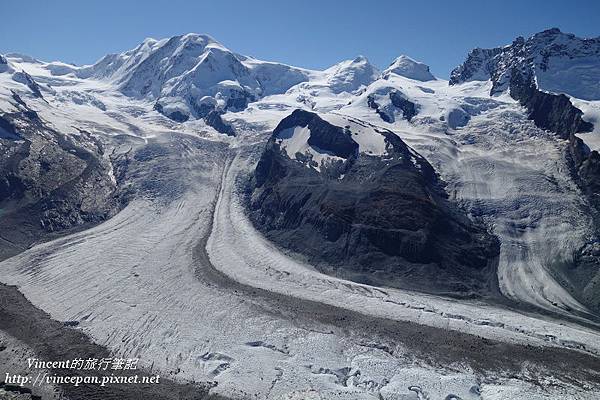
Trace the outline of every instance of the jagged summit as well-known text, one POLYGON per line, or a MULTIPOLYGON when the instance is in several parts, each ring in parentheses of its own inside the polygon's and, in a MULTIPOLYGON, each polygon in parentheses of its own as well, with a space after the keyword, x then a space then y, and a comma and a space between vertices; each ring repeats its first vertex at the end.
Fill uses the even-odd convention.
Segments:
POLYGON ((429 67, 425 64, 417 61, 405 55, 401 55, 386 69, 383 72, 383 78, 387 77, 390 74, 396 74, 408 78, 421 81, 428 81, 437 79, 431 74, 429 67))
POLYGON ((518 36, 510 45, 489 49, 478 48, 471 51, 464 63, 452 71, 450 79, 451 85, 474 80, 489 80, 493 82, 492 94, 507 90, 518 72, 524 80, 534 82, 539 89, 555 93, 562 93, 584 100, 600 100, 600 38, 580 38, 572 34, 562 32, 556 27, 538 33, 527 39, 518 36))

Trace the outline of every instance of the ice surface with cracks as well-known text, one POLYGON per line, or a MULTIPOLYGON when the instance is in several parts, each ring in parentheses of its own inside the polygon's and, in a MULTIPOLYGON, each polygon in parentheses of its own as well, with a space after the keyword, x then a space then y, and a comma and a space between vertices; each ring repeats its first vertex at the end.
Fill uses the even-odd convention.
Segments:
MULTIPOLYGON (((592 388, 582 396, 581 389, 551 382, 542 388, 518 378, 480 383, 480 376, 464 368, 437 369, 397 348, 393 355, 363 344, 350 332, 324 330, 317 321, 294 321, 266 312, 263 304, 199 279, 193 254, 200 238, 210 234, 207 250, 214 267, 234 282, 369 315, 455 330, 505 342, 571 348, 583 345, 593 355, 600 351, 598 332, 573 323, 513 311, 475 301, 459 301, 411 292, 375 288, 325 276, 278 249, 257 233, 245 216, 234 180, 254 167, 242 157, 235 159, 220 184, 223 165, 207 163, 208 155, 201 150, 183 156, 180 163, 165 168, 180 168, 189 181, 182 196, 166 203, 138 197, 114 218, 90 230, 36 246, 1 264, 3 282, 17 285, 30 301, 60 321, 80 320, 80 329, 117 354, 140 356, 144 364, 181 380, 218 381, 217 392, 228 395, 254 394, 259 398, 309 398, 316 393, 323 399, 340 397, 393 399, 399 393, 407 398, 444 398, 451 393, 462 398, 515 398, 598 397, 592 388), (470 390, 479 384, 480 397, 470 390)), ((307 73, 308 80, 291 87, 285 94, 275 90, 243 111, 226 113, 223 118, 241 128, 244 135, 236 139, 222 137, 199 120, 176 124, 152 110, 152 101, 125 97, 109 80, 84 77, 65 64, 36 62, 19 56, 9 56, 10 68, 28 72, 42 88, 45 100, 26 98, 28 104, 61 133, 75 134, 82 128, 109 141, 117 135, 128 135, 144 142, 160 140, 167 146, 189 136, 229 142, 233 148, 263 142, 280 120, 298 107, 317 111, 333 124, 344 127, 348 120, 361 120, 392 130, 429 160, 449 184, 448 191, 473 214, 484 219, 502 241, 499 279, 504 294, 557 312, 582 309, 553 279, 546 268, 547 262, 563 257, 587 237, 589 225, 579 211, 583 198, 571 181, 560 153, 566 144, 535 128, 520 107, 506 95, 489 98, 489 82, 472 82, 450 88, 443 80, 422 82, 396 74, 372 82, 370 73, 355 81, 368 66, 361 58, 325 71, 307 73), (387 88, 399 91, 419 106, 419 113, 410 124, 399 117, 394 124, 385 123, 366 103, 367 95, 387 88), (354 91, 338 91, 330 82, 347 83, 354 91), (467 117, 462 125, 449 123, 457 112, 467 117), (340 72, 344 79, 331 79, 340 72)), ((10 90, 27 91, 6 72, 0 74, 0 109, 14 112, 10 90)), ((148 39, 139 49, 142 58, 159 42, 148 39)), ((262 62, 241 57, 247 68, 262 68, 262 62)), ((364 146, 381 155, 380 144, 366 141, 364 146)), ((270 63, 263 78, 272 77, 267 70, 280 67, 270 63)))

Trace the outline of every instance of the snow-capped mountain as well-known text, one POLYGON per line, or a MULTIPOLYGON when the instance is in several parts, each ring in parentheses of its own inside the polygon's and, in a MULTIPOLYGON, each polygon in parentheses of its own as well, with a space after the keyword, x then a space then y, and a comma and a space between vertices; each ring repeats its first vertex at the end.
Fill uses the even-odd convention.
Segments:
POLYGON ((325 71, 327 77, 326 84, 334 93, 346 92, 350 93, 368 85, 377 79, 379 72, 365 57, 360 56, 355 59, 344 61, 332 67, 325 71))
POLYGON ((469 54, 465 63, 451 72, 450 85, 473 80, 491 80, 494 84, 491 93, 507 90, 515 74, 522 74, 525 79, 534 81, 540 90, 556 93, 563 93, 582 100, 600 100, 600 69, 597 64, 600 54, 600 38, 584 39, 563 32, 555 28, 538 33, 527 39, 519 36, 511 45, 490 49, 475 49, 469 54))
POLYGON ((184 121, 191 117, 203 118, 211 111, 239 110, 245 108, 248 102, 256 100, 265 95, 281 93, 300 82, 308 80, 311 71, 276 63, 266 62, 235 54, 207 35, 189 34, 162 40, 147 39, 136 48, 121 54, 107 55, 91 66, 74 67, 58 63, 51 63, 47 67, 53 75, 59 76, 72 74, 80 78, 91 78, 110 81, 125 95, 155 102, 155 108, 176 121, 184 121))
MULTIPOLYGON (((552 29, 499 48, 473 50, 447 81, 433 77, 428 66, 403 54, 381 71, 361 55, 318 72, 236 54, 207 35, 189 34, 161 40, 147 39, 131 51, 105 56, 89 67, 41 61, 19 54, 0 55, 0 254, 2 258, 0 282, 16 285, 32 304, 83 332, 116 354, 136 354, 144 365, 177 380, 209 382, 212 393, 232 398, 322 398, 381 399, 414 398, 596 398, 600 393, 598 316, 600 312, 600 156, 599 39, 583 39, 552 29)), ((31 352, 48 350, 30 339, 31 352)))
MULTIPOLYGON (((534 35, 527 39, 519 37, 511 45, 490 49, 474 49, 463 64, 452 71, 450 79, 450 85, 471 81, 492 81, 491 95, 508 91, 527 108, 538 126, 554 131, 566 139, 575 134, 595 130, 596 134, 600 132, 600 38, 582 39, 554 28, 534 35)), ((592 150, 599 148, 594 136, 585 135, 581 137, 592 150)))
POLYGON ((412 79, 422 81, 426 81, 435 80, 435 77, 431 73, 428 66, 405 55, 401 55, 387 68, 383 72, 384 79, 392 73, 412 79))
POLYGON ((527 109, 529 118, 533 120, 538 127, 554 132, 560 137, 569 141, 569 152, 574 161, 573 167, 579 183, 588 195, 590 201, 598 208, 600 204, 596 196, 592 194, 598 184, 595 172, 597 168, 596 153, 592 152, 600 149, 600 57, 600 38, 583 39, 553 28, 534 35, 527 39, 520 37, 508 46, 491 49, 475 49, 468 56, 464 64, 452 71, 449 83, 455 85, 471 81, 491 81, 490 95, 507 93, 527 109))

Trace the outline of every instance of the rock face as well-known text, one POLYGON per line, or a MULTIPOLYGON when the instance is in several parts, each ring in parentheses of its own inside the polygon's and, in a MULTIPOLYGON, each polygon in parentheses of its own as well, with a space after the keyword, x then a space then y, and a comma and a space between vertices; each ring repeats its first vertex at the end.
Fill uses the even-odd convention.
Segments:
POLYGON ((492 61, 500 54, 501 54, 503 49, 501 48, 486 49, 476 48, 469 53, 465 62, 456 68, 451 73, 449 83, 453 85, 473 80, 489 80, 495 72, 495 65, 492 61))
POLYGON ((561 138, 568 139, 576 133, 589 131, 593 128, 591 124, 582 120, 582 112, 573 105, 565 94, 584 99, 591 97, 600 99, 600 88, 597 94, 591 93, 582 94, 577 85, 571 85, 566 91, 553 79, 558 76, 568 80, 579 81, 582 77, 577 67, 582 68, 590 63, 596 68, 586 68, 592 75, 600 77, 600 39, 581 39, 554 28, 537 34, 526 40, 520 36, 511 45, 492 49, 476 49, 471 52, 464 63, 452 71, 449 83, 454 85, 473 80, 490 80, 492 84, 491 95, 509 90, 511 96, 527 108, 530 117, 538 127, 557 133, 561 138))
POLYGON ((352 138, 350 132, 346 131, 341 127, 335 126, 321 119, 317 114, 300 110, 295 110, 290 116, 282 120, 274 132, 274 137, 281 138, 281 133, 285 130, 292 129, 296 127, 307 127, 310 131, 310 135, 307 140, 308 145, 324 150, 329 153, 344 158, 354 157, 358 153, 359 146, 352 138))
POLYGON ((25 84, 31 91, 34 96, 38 98, 43 98, 39 85, 35 81, 30 75, 23 71, 24 72, 15 72, 13 75, 13 80, 25 84))
POLYGON ((225 134, 229 136, 235 136, 235 132, 232 126, 224 122, 219 111, 215 110, 211 110, 204 118, 206 124, 212 127, 217 131, 221 133, 225 134))
POLYGON ((386 95, 389 99, 388 107, 380 105, 381 99, 377 99, 375 95, 368 95, 367 102, 368 106, 376 111, 379 116, 386 122, 391 123, 395 120, 394 113, 394 109, 402 111, 402 117, 410 122, 414 116, 418 114, 419 106, 409 100, 400 92, 396 90, 392 90, 386 95))
POLYGON ((83 131, 80 136, 65 136, 47 127, 34 111, 20 104, 20 111, 0 115, 0 182, 0 258, 5 258, 52 234, 89 223, 99 222, 113 215, 121 207, 115 195, 116 184, 111 176, 110 162, 103 158, 103 146, 83 131))
POLYGON ((450 86, 472 80, 490 80, 492 84, 491 95, 508 90, 511 96, 527 108, 530 117, 538 127, 557 133, 561 138, 571 140, 573 147, 578 145, 574 134, 580 132, 590 132, 593 128, 592 124, 583 120, 581 111, 574 106, 565 94, 582 99, 591 100, 600 99, 600 89, 597 84, 600 79, 600 38, 590 39, 582 39, 554 28, 537 34, 528 39, 519 37, 511 45, 492 49, 474 49, 463 64, 451 72, 450 86))
POLYGON ((582 89, 576 83, 591 76, 600 78, 600 38, 592 39, 582 39, 554 28, 537 34, 526 40, 520 36, 511 45, 493 49, 474 49, 463 64, 452 71, 449 84, 453 85, 472 80, 490 80, 492 84, 491 95, 508 90, 511 96, 528 110, 529 118, 533 120, 538 127, 554 132, 560 137, 570 141, 571 150, 575 163, 574 168, 579 169, 586 156, 581 148, 582 143, 574 134, 592 131, 594 125, 582 119, 583 112, 575 107, 565 93, 571 96, 583 99, 600 99, 600 88, 596 94, 593 89, 598 84, 592 85, 592 89, 582 89), (583 75, 582 68, 587 72, 583 75))
POLYGON ((574 106, 566 95, 562 94, 554 94, 543 92, 537 89, 533 82, 524 80, 522 76, 518 74, 514 74, 511 80, 510 93, 512 97, 519 101, 522 105, 526 107, 529 113, 529 118, 533 120, 538 127, 557 133, 562 139, 570 139, 575 133, 592 131, 593 127, 591 123, 587 122, 582 119, 583 112, 574 106))
POLYGON ((370 128, 371 141, 378 135, 385 143, 385 154, 374 156, 363 151, 366 134, 356 135, 353 126, 336 126, 313 113, 297 110, 278 124, 262 155, 252 180, 249 201, 249 213, 256 226, 277 244, 306 256, 324 272, 367 283, 457 295, 490 294, 495 288, 495 259, 498 253, 498 242, 482 228, 471 221, 449 202, 436 173, 426 160, 412 150, 392 132, 370 128), (320 163, 320 168, 311 163, 299 152, 292 158, 284 147, 290 131, 304 132, 308 135, 289 138, 291 142, 304 138, 310 147, 320 149, 337 162, 320 163))
POLYGON ((0 73, 5 72, 9 70, 8 62, 6 58, 2 55, 0 55, 0 73))

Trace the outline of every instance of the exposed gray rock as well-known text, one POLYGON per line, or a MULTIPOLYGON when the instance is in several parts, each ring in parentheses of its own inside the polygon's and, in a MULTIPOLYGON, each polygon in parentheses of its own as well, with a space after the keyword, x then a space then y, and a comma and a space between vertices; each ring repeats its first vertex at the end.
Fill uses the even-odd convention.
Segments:
POLYGON ((229 136, 235 136, 235 132, 232 126, 224 122, 221 116, 222 112, 215 110, 211 110, 204 118, 205 123, 212 127, 217 131, 221 133, 225 134, 229 136))
POLYGON ((6 58, 4 56, 0 55, 0 73, 6 72, 12 70, 8 64, 8 62, 6 58))
POLYGON ((394 122, 394 120, 393 115, 390 115, 382 109, 380 104, 377 103, 374 97, 370 95, 367 99, 367 104, 370 108, 374 109, 381 118, 384 121, 389 123, 394 122))
POLYGON ((39 98, 43 98, 39 85, 35 81, 31 76, 24 71, 19 72, 15 72, 13 75, 13 80, 25 84, 31 91, 34 97, 39 98))
POLYGON ((395 121, 395 118, 393 110, 394 108, 402 111, 403 118, 410 122, 414 116, 418 115, 419 106, 407 99, 405 95, 396 90, 391 90, 388 95, 390 103, 392 107, 385 107, 378 103, 372 95, 368 96, 367 101, 368 106, 376 111, 383 121, 391 123, 395 121))
POLYGON ((410 101, 401 93, 397 91, 394 91, 389 94, 391 102, 394 106, 403 111, 403 117, 409 121, 417 114, 418 110, 418 106, 414 103, 410 101))
POLYGON ((367 283, 458 295, 489 294, 495 291, 495 264, 499 246, 497 240, 459 211, 447 198, 443 185, 428 162, 409 148, 392 132, 380 130, 388 145, 388 155, 383 158, 358 153, 344 130, 320 119, 315 113, 297 110, 279 124, 262 155, 251 183, 249 203, 249 213, 255 225, 277 244, 305 255, 324 272, 367 283), (348 158, 333 174, 325 168, 320 173, 300 162, 290 159, 274 140, 282 130, 294 126, 308 126, 317 131, 318 144, 335 154, 345 154, 348 158))
POLYGON ((103 156, 104 149, 96 139, 85 133, 77 136, 65 136, 47 127, 34 111, 22 108, 19 112, 1 114, 0 119, 0 161, 0 256, 4 257, 17 252, 35 242, 58 232, 101 221, 113 215, 120 207, 115 184, 110 177, 111 166, 103 156))
POLYGON ((484 49, 480 48, 476 48, 469 53, 465 62, 456 68, 451 73, 449 82, 450 86, 471 80, 486 80, 491 78, 495 67, 492 61, 496 56, 502 52, 502 48, 484 49))
POLYGON ((173 120, 177 122, 184 122, 188 120, 189 119, 189 115, 185 114, 184 113, 180 111, 166 112, 161 104, 157 102, 154 106, 154 109, 160 113, 173 120))
POLYGON ((581 132, 588 132, 593 129, 593 125, 587 122, 582 119, 583 112, 573 105, 565 94, 553 94, 540 91, 532 80, 531 75, 524 75, 518 71, 514 71, 511 75, 510 88, 510 95, 527 108, 529 118, 533 120, 537 127, 557 133, 562 139, 568 139, 576 133, 581 132))

